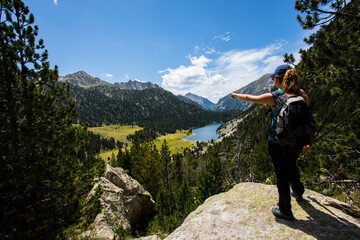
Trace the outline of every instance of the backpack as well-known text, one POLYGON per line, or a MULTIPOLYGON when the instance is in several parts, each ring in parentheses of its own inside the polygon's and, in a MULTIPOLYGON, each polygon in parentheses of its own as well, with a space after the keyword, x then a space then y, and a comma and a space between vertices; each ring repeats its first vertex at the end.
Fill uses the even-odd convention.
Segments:
POLYGON ((311 145, 315 139, 314 134, 315 136, 316 127, 314 122, 310 111, 303 96, 302 95, 290 96, 277 91, 271 93, 272 94, 276 103, 276 109, 277 111, 272 128, 270 130, 270 135, 278 141, 280 145, 292 147, 296 147, 303 146, 308 144, 311 145))

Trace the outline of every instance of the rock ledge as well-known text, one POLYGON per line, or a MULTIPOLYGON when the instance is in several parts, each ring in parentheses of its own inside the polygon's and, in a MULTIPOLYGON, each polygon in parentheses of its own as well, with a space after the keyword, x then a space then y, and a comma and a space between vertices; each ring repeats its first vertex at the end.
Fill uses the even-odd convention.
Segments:
POLYGON ((292 199, 293 211, 296 221, 291 222, 275 218, 271 212, 271 208, 276 205, 278 198, 277 188, 273 185, 267 185, 255 183, 242 183, 237 185, 230 191, 213 196, 208 199, 185 219, 184 223, 165 239, 170 240, 237 239, 347 239, 351 240, 360 239, 360 221, 329 205, 330 202, 336 202, 345 206, 346 204, 329 197, 324 196, 313 191, 306 190, 304 196, 305 202, 299 203, 292 199))

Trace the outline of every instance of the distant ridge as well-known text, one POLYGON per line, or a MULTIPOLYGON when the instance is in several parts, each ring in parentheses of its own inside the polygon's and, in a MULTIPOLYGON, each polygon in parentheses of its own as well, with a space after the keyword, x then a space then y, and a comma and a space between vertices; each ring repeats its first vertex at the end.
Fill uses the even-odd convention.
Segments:
POLYGON ((198 107, 201 106, 196 102, 195 102, 192 100, 180 94, 179 94, 175 96, 177 97, 177 98, 186 103, 194 105, 198 107))
POLYGON ((201 106, 205 108, 205 109, 212 110, 215 106, 216 105, 207 99, 208 98, 201 97, 197 95, 190 93, 188 93, 184 96, 191 100, 197 103, 201 106))
POLYGON ((115 86, 121 89, 128 90, 142 90, 152 88, 162 88, 156 84, 154 84, 150 82, 141 82, 137 80, 132 81, 132 80, 127 81, 129 82, 118 82, 114 83, 115 86))
MULTIPOLYGON (((266 74, 261 77, 261 78, 257 80, 252 82, 244 87, 239 89, 234 92, 239 93, 258 95, 271 91, 271 90, 274 85, 274 84, 270 77, 271 74, 266 74)), ((246 110, 254 104, 250 102, 242 101, 239 99, 231 99, 230 94, 220 99, 216 105, 213 110, 216 111, 220 111, 233 110, 233 109, 245 111, 246 110)))

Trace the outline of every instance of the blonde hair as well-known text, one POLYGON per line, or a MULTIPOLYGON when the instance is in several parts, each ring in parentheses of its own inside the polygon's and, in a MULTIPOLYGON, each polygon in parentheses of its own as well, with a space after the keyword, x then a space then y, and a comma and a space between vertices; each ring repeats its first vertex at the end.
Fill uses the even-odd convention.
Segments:
POLYGON ((294 69, 291 69, 287 70, 282 80, 281 85, 282 90, 286 93, 299 93, 298 75, 296 70, 294 69))

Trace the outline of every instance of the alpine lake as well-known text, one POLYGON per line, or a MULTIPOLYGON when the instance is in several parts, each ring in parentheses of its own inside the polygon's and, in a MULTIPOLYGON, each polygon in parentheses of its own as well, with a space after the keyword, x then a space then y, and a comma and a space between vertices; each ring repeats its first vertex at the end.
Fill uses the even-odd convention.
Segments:
POLYGON ((201 141, 210 142, 211 140, 215 140, 219 138, 221 136, 215 131, 224 123, 215 123, 217 124, 213 124, 198 128, 193 129, 192 132, 193 133, 191 136, 184 138, 183 139, 183 140, 190 141, 201 141))

